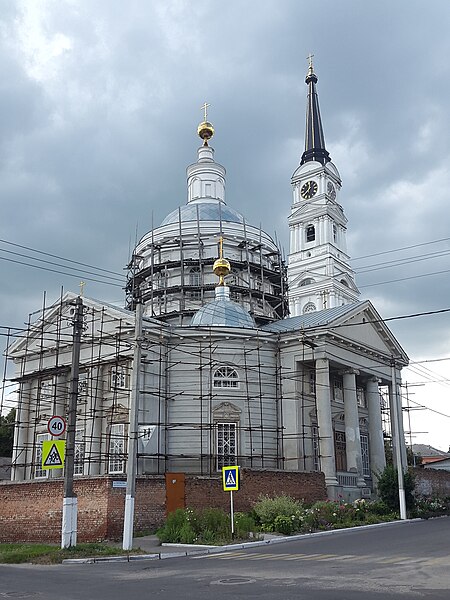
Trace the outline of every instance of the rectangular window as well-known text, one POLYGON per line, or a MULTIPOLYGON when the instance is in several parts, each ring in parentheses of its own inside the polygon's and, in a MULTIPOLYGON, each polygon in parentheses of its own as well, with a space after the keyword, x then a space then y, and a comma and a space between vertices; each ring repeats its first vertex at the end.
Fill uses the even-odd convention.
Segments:
POLYGON ((320 471, 320 455, 319 434, 318 425, 312 425, 312 433, 313 455, 313 467, 314 471, 320 471))
POLYGON ((361 450, 362 464, 363 476, 368 478, 371 476, 370 467, 369 444, 369 438, 367 434, 361 434, 360 438, 361 444, 361 450))
POLYGON ((47 478, 49 473, 49 469, 42 469, 42 442, 49 439, 49 434, 36 434, 36 442, 34 456, 34 478, 47 478))
POLYGON ((125 473, 125 461, 126 457, 125 448, 125 424, 111 424, 109 447, 108 473, 112 474, 117 473, 125 473))
POLYGON ((74 475, 83 475, 84 471, 84 462, 85 446, 83 438, 83 429, 77 429, 75 435, 74 461, 74 475))
POLYGON ((235 466, 237 463, 237 427, 236 423, 217 423, 216 426, 217 438, 216 442, 217 452, 217 470, 221 470, 223 466, 235 466))
POLYGON ((366 401, 365 392, 364 388, 360 387, 357 387, 356 392, 358 405, 361 407, 366 408, 366 401))
POLYGON ((335 445, 336 470, 345 472, 347 470, 346 453, 346 443, 345 432, 335 431, 334 435, 335 445))
POLYGON ((127 370, 125 366, 113 366, 111 369, 111 379, 110 386, 112 391, 117 389, 124 390, 128 390, 128 374, 127 370))
POLYGON ((344 402, 343 389, 343 384, 342 380, 334 379, 333 382, 333 400, 336 402, 344 402))
POLYGON ((88 373, 86 372, 81 372, 79 373, 78 386, 78 392, 79 396, 87 396, 88 394, 88 373))
POLYGON ((315 394, 316 390, 316 379, 315 370, 313 369, 308 369, 307 371, 308 391, 309 394, 315 394))

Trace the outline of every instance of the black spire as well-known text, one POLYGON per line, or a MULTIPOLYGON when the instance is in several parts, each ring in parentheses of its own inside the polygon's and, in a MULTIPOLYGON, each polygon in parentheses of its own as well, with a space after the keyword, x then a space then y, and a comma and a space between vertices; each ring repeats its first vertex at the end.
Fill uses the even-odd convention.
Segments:
POLYGON ((309 57, 309 67, 305 82, 308 86, 306 122, 305 145, 305 149, 302 155, 300 165, 310 161, 317 161, 324 165, 331 160, 330 156, 325 147, 325 143, 320 114, 318 97, 316 86, 318 79, 314 71, 312 61, 312 54, 309 57))

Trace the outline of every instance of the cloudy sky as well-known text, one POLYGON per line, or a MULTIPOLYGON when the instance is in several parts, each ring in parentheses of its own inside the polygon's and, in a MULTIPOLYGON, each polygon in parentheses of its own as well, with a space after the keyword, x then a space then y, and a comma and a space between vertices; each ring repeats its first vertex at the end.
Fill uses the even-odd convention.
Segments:
MULTIPOLYGON (((213 142, 217 160, 227 168, 227 201, 252 223, 278 235, 288 252, 287 218, 291 200, 290 178, 303 150, 307 55, 313 52, 326 145, 344 181, 340 201, 349 220, 348 243, 359 287, 385 318, 431 312, 450 308, 450 107, 450 3, 446 0, 316 0, 126 0, 42 0, 30 1, 1 2, 0 31, 0 327, 20 327, 42 304, 44 291, 47 303, 57 299, 61 289, 77 291, 80 279, 86 281, 85 295, 123 304, 124 268, 135 240, 186 200, 185 167, 196 160, 196 129, 205 100, 211 104, 209 116, 217 131, 213 142)), ((442 313, 389 321, 389 325, 414 363, 405 375, 411 406, 424 405, 428 409, 411 411, 413 442, 429 443, 447 451, 450 441, 449 361, 450 353, 450 313, 442 313)))

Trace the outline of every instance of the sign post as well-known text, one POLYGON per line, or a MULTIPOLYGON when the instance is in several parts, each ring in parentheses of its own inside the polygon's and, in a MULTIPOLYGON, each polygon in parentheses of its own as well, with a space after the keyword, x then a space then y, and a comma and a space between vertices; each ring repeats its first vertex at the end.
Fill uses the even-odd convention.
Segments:
POLYGON ((230 504, 231 526, 231 532, 233 538, 234 536, 234 516, 233 495, 233 491, 239 490, 239 466, 226 466, 222 467, 222 471, 223 489, 230 492, 230 504))

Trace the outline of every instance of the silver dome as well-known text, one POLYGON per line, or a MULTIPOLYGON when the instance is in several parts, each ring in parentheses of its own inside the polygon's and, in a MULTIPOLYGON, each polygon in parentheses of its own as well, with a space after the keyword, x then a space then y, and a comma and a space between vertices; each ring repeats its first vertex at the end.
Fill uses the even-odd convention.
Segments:
POLYGON ((255 328, 255 322, 248 312, 240 305, 230 300, 228 286, 218 286, 216 289, 216 298, 198 310, 191 320, 190 326, 211 326, 226 327, 255 328))
POLYGON ((179 222, 179 215, 181 212, 181 222, 197 221, 197 206, 198 208, 198 217, 200 221, 219 221, 239 223, 244 224, 244 217, 236 211, 228 207, 224 203, 214 202, 193 202, 181 207, 181 210, 177 209, 170 213, 163 221, 161 225, 162 226, 179 222))

